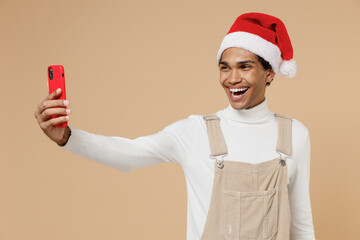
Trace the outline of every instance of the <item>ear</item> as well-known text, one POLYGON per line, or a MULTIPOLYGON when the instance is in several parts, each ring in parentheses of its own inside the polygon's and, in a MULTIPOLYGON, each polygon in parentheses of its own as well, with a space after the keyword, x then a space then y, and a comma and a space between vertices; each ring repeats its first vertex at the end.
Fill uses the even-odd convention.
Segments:
POLYGON ((266 80, 265 78, 266 82, 271 82, 273 80, 275 73, 273 70, 274 69, 267 69, 266 72, 267 70, 266 76, 266 80))

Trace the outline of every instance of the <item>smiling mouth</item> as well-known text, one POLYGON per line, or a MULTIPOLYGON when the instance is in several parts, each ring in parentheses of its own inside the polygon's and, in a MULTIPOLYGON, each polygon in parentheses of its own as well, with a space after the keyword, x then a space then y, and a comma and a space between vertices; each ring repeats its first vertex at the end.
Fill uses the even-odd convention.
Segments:
POLYGON ((229 89, 230 92, 233 97, 238 97, 244 94, 249 88, 240 88, 238 89, 229 89))

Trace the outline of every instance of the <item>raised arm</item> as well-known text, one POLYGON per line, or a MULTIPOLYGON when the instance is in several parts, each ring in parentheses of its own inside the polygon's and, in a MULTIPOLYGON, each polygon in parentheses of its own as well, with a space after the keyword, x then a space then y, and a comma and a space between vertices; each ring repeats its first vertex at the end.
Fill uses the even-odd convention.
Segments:
POLYGON ((106 136, 89 133, 89 132, 69 126, 71 134, 66 144, 62 147, 78 155, 118 169, 124 172, 128 172, 133 169, 143 167, 159 164, 163 162, 176 162, 180 163, 179 154, 179 144, 175 135, 171 132, 165 129, 155 134, 146 136, 139 137, 135 139, 130 139, 122 137, 112 136, 106 136))
POLYGON ((114 167, 122 171, 127 172, 135 168, 149 166, 165 162, 176 162, 181 164, 181 160, 182 154, 179 150, 185 141, 179 138, 178 134, 189 128, 189 122, 191 124, 191 120, 186 119, 177 121, 155 134, 131 139, 120 137, 106 136, 93 134, 83 130, 77 129, 68 125, 66 128, 56 127, 57 124, 63 123, 68 121, 69 117, 69 101, 59 100, 60 92, 54 91, 45 98, 36 108, 34 115, 37 120, 40 127, 47 136, 49 138, 60 146, 76 154, 109 166, 114 167), (51 118, 52 115, 60 115, 55 118, 51 118))

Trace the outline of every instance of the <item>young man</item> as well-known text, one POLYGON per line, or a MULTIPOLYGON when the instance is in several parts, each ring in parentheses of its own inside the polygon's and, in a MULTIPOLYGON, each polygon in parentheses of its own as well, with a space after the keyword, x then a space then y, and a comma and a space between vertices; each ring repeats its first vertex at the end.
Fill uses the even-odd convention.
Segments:
POLYGON ((187 240, 246 239, 315 240, 309 191, 310 173, 310 141, 308 129, 298 120, 273 113, 268 109, 264 91, 278 72, 288 77, 294 77, 297 69, 293 57, 293 50, 285 26, 281 20, 270 15, 259 13, 247 13, 238 17, 225 37, 220 47, 217 58, 220 71, 220 82, 226 93, 230 103, 228 107, 210 115, 191 115, 168 126, 158 133, 133 139, 97 135, 69 126, 65 129, 55 129, 54 125, 68 120, 63 117, 49 118, 54 114, 67 115, 66 108, 60 100, 55 100, 60 94, 55 92, 50 95, 38 106, 35 115, 41 128, 48 137, 67 150, 84 157, 126 172, 136 168, 154 165, 164 162, 175 162, 181 165, 184 171, 188 191, 187 240), (53 108, 61 105, 64 108, 53 108))

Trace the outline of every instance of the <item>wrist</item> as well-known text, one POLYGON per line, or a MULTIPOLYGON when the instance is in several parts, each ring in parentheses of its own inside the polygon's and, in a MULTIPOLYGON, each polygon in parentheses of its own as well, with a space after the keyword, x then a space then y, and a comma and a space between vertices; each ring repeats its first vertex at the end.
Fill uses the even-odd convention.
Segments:
POLYGON ((62 147, 66 145, 71 135, 71 129, 67 126, 64 133, 63 138, 62 137, 61 141, 57 142, 58 145, 62 147))

